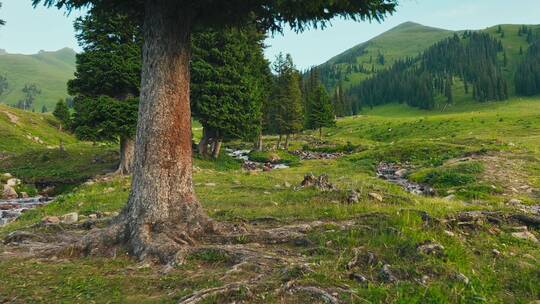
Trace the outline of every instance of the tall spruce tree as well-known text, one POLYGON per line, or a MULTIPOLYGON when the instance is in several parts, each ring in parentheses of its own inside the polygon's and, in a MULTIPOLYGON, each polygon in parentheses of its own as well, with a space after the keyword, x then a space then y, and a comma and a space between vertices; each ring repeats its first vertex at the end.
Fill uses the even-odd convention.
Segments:
POLYGON ((310 97, 306 115, 307 117, 307 129, 319 130, 319 138, 322 139, 322 129, 325 127, 331 127, 335 125, 335 117, 332 105, 331 100, 326 90, 322 84, 319 84, 314 90, 310 97))
POLYGON ((129 14, 131 18, 144 24, 144 39, 140 107, 137 130, 134 169, 131 194, 126 207, 109 231, 107 239, 117 243, 124 243, 131 254, 140 258, 152 256, 159 257, 162 262, 169 262, 182 247, 194 242, 195 238, 216 230, 217 226, 204 212, 194 193, 192 178, 192 162, 191 121, 189 94, 190 37, 196 28, 242 23, 254 16, 260 26, 278 33, 287 24, 300 31, 311 26, 324 26, 335 17, 351 18, 355 20, 373 19, 380 20, 385 14, 393 11, 396 5, 395 0, 285 0, 281 1, 269 0, 254 1, 222 0, 195 1, 175 0, 32 0, 34 5, 42 3, 48 6, 66 7, 70 9, 92 5, 100 5, 113 12, 129 14))
POLYGON ((285 135, 284 149, 288 149, 289 139, 290 135, 297 133, 302 130, 303 122, 302 91, 300 87, 301 79, 299 71, 295 68, 291 54, 284 55, 279 53, 274 63, 274 70, 276 74, 273 90, 271 97, 269 113, 267 119, 272 122, 274 132, 280 136, 277 145, 279 150, 282 136, 285 135))
POLYGON ((126 15, 112 13, 102 10, 98 7, 93 7, 85 17, 78 18, 75 23, 78 41, 83 49, 83 53, 77 54, 75 79, 69 81, 68 86, 69 93, 74 96, 74 117, 72 127, 77 137, 86 140, 120 142, 120 160, 117 172, 121 174, 128 174, 132 172, 134 152, 134 137, 136 128, 141 68, 141 29, 126 15), (116 115, 107 115, 111 113, 116 115))
POLYGON ((267 93, 267 82, 270 73, 268 63, 263 54, 263 41, 265 36, 252 25, 239 28, 234 28, 201 32, 194 34, 191 70, 191 100, 193 115, 203 124, 203 136, 199 144, 199 153, 204 156, 210 155, 217 159, 223 140, 234 139, 255 140, 260 133, 262 112, 261 108, 267 93))
POLYGON ((42 93, 41 89, 34 83, 29 83, 24 86, 22 90, 21 90, 23 94, 23 98, 18 102, 17 107, 24 110, 29 110, 33 109, 34 103, 38 95, 42 93))

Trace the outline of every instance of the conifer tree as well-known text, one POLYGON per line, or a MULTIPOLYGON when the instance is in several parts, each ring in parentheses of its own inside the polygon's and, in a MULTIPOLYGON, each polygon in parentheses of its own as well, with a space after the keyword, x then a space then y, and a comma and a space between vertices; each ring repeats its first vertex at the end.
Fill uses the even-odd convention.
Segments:
POLYGON ((45 113, 49 111, 48 110, 46 106, 47 105, 43 105, 41 111, 41 113, 45 113))
POLYGON ((253 140, 259 136, 261 126, 262 106, 267 94, 267 85, 270 72, 263 53, 263 40, 265 36, 258 31, 254 26, 250 25, 240 29, 234 28, 216 31, 206 31, 195 34, 193 40, 193 51, 191 69, 191 80, 192 84, 191 99, 193 114, 203 125, 203 136, 199 144, 199 153, 204 156, 219 157, 221 144, 225 140, 236 139, 253 140))
POLYGON ((100 5, 112 12, 129 14, 133 20, 141 21, 144 25, 144 39, 140 106, 137 130, 135 160, 131 194, 126 207, 108 234, 116 236, 107 238, 117 243, 123 243, 131 254, 140 258, 157 257, 163 262, 170 262, 182 248, 199 237, 217 230, 217 226, 205 214, 194 193, 192 178, 192 145, 189 88, 190 39, 192 32, 198 28, 217 27, 241 23, 253 17, 261 27, 278 33, 288 24, 298 31, 314 26, 324 26, 335 17, 351 18, 355 20, 373 19, 380 20, 385 14, 394 11, 396 0, 345 0, 341 1, 325 0, 286 0, 280 1, 268 0, 254 1, 220 0, 196 1, 172 0, 31 0, 36 5, 42 2, 49 6, 66 7, 70 9, 92 5, 100 5))
POLYGON ((1 96, 5 93, 6 93, 9 88, 9 83, 7 77, 1 74, 0 75, 0 96, 1 96))
POLYGON ((17 107, 24 110, 29 110, 34 107, 33 106, 37 96, 41 94, 41 89, 34 83, 28 83, 30 84, 25 84, 25 85, 22 90, 21 90, 23 94, 23 98, 18 102, 17 107))
POLYGON ((332 108, 332 104, 326 90, 322 84, 319 84, 315 89, 309 100, 309 104, 306 115, 307 115, 307 125, 308 129, 317 130, 319 131, 319 138, 322 139, 322 129, 325 127, 331 127, 335 125, 335 116, 332 108))
POLYGON ((141 35, 140 28, 125 15, 115 14, 102 10, 98 7, 93 7, 87 16, 78 18, 75 23, 75 27, 79 43, 83 49, 83 53, 77 54, 75 79, 68 81, 68 87, 69 93, 74 96, 74 118, 71 126, 76 136, 85 140, 118 142, 120 147, 119 152, 120 160, 117 172, 121 174, 131 174, 133 165, 134 149, 134 139, 137 117, 141 67, 141 35), (108 112, 107 114, 101 113, 95 109, 108 112), (107 115, 113 112, 117 115, 107 115))
MULTIPOLYGON (((5 25, 5 21, 2 19, 0 19, 0 26, 5 25)), ((2 3, 0 1, 0 9, 2 7, 2 3)))
POLYGON ((299 71, 295 67, 292 58, 290 54, 284 55, 280 53, 277 57, 273 65, 273 69, 276 74, 271 97, 271 105, 272 109, 269 109, 270 115, 266 118, 271 121, 273 132, 279 135, 279 139, 276 147, 280 149, 281 139, 285 135, 284 149, 288 149, 289 139, 290 135, 297 133, 302 130, 303 120, 302 92, 300 87, 301 79, 299 71))
MULTIPOLYGON (((65 128, 69 128, 71 121, 71 114, 64 100, 60 99, 56 104, 53 114, 60 122, 60 132, 65 126, 65 128)), ((46 112, 46 108, 44 105, 44 111, 41 112, 46 112)))

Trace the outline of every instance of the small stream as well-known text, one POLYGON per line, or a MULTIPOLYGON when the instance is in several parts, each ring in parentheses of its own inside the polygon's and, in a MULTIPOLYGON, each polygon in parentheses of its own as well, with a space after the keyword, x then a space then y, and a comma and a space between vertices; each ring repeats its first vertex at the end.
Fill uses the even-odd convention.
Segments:
POLYGON ((377 166, 377 176, 390 182, 401 186, 407 191, 413 194, 431 196, 435 195, 435 190, 430 186, 412 182, 405 178, 407 170, 395 164, 382 162, 377 166))
POLYGON ((0 227, 14 221, 19 217, 27 210, 42 206, 52 201, 52 198, 39 196, 37 197, 27 198, 23 198, 4 200, 0 200, 0 227))
POLYGON ((268 162, 268 163, 257 162, 249 160, 249 154, 252 150, 238 150, 226 149, 228 155, 236 159, 243 161, 243 168, 248 170, 265 169, 269 170, 276 169, 285 169, 290 167, 286 164, 280 163, 272 163, 268 162))

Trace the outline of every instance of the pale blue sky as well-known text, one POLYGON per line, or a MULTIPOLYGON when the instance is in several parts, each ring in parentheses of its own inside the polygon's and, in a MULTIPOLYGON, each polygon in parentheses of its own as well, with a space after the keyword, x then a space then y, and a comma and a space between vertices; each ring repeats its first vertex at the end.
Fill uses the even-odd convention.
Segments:
MULTIPOLYGON (((279 52, 291 53, 298 67, 303 68, 322 63, 337 54, 357 44, 365 41, 403 22, 412 21, 426 25, 454 30, 469 29, 480 29, 497 24, 508 23, 540 24, 540 0, 521 0, 517 1, 499 0, 401 0, 397 12, 382 23, 357 23, 349 21, 336 20, 331 27, 324 30, 313 30, 298 34, 288 31, 282 36, 277 36, 266 40, 269 47, 266 51, 267 57, 271 59, 279 52)), ((8 22, 0 31, 0 47, 12 53, 32 54, 40 50, 55 50, 65 47, 70 47, 79 50, 74 37, 72 24, 77 15, 77 11, 68 16, 62 11, 40 7, 34 10, 30 4, 32 0, 0 0, 3 4, 0 17, 8 22)))

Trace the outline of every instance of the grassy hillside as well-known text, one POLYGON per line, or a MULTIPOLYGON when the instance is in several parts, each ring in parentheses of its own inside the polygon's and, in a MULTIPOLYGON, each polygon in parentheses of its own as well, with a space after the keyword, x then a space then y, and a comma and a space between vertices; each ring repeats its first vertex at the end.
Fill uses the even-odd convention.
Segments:
MULTIPOLYGON (((239 282, 242 288, 209 296, 202 303, 324 303, 313 293, 287 291, 286 286, 312 286, 323 290, 345 303, 532 303, 540 297, 540 245, 531 240, 519 239, 512 234, 525 230, 539 239, 539 226, 521 222, 515 218, 527 206, 540 204, 540 99, 513 99, 505 103, 457 105, 445 111, 423 111, 399 105, 386 105, 360 115, 339 120, 336 127, 324 130, 324 143, 318 143, 317 134, 306 133, 293 137, 294 149, 338 146, 347 142, 360 146, 355 153, 333 160, 303 160, 292 168, 267 172, 245 172, 227 158, 214 162, 195 159, 194 182, 199 199, 213 218, 242 227, 274 228, 321 221, 323 226, 306 232, 303 227, 294 241, 281 244, 252 243, 248 237, 236 236, 229 248, 247 248, 249 252, 262 252, 270 259, 240 263, 236 255, 225 250, 202 247, 188 256, 182 264, 171 267, 163 267, 133 260, 119 249, 113 257, 54 256, 50 258, 24 256, 25 248, 0 244, 0 273, 6 274, 0 285, 0 294, 9 300, 37 303, 62 302, 131 303, 182 303, 184 297, 206 288, 216 288, 239 282), (430 184, 437 189, 437 197, 411 195, 400 187, 375 177, 375 167, 379 161, 399 162, 410 167, 409 178, 430 184), (296 188, 308 172, 326 174, 339 191, 321 191, 311 188, 296 188), (358 192, 359 202, 351 205, 345 201, 350 190, 358 192), (420 251, 422 244, 437 244, 443 246, 431 253, 420 251), (523 206, 508 203, 512 199, 521 199, 523 206), (343 221, 352 221, 352 226, 342 228, 343 221), (381 200, 374 198, 372 193, 380 194, 381 200), (443 198, 453 192, 456 198, 443 198), (255 278, 256 284, 244 283, 255 278)), ((129 178, 109 178, 83 185, 43 208, 26 212, 21 219, 0 230, 2 236, 19 229, 36 233, 55 243, 55 235, 88 233, 77 225, 44 226, 36 224, 45 216, 77 212, 84 217, 97 214, 104 217, 123 208, 129 193, 129 178)), ((267 137, 264 142, 270 146, 277 138, 267 137)))
POLYGON ((406 22, 366 42, 356 46, 334 57, 319 67, 322 69, 326 68, 339 69, 345 71, 347 66, 351 64, 358 64, 363 66, 367 73, 345 73, 347 76, 343 78, 345 87, 358 82, 370 76, 373 65, 376 71, 390 66, 395 60, 407 57, 415 56, 438 41, 451 36, 454 32, 447 30, 425 26, 412 22, 406 22), (380 52, 385 56, 385 64, 382 65, 377 62, 377 57, 380 52))
POLYGON ((109 172, 114 170, 117 160, 116 145, 102 144, 94 144, 77 140, 73 135, 59 131, 59 122, 50 114, 33 113, 16 109, 0 104, 0 173, 8 172, 29 184, 35 184, 39 186, 54 185, 67 185, 80 183, 98 174, 109 172), (61 142, 65 148, 63 152, 59 147, 61 142))
MULTIPOLYGON (((341 78, 345 88, 358 83, 372 75, 372 65, 375 69, 375 72, 390 67, 395 60, 410 57, 414 57, 437 42, 452 35, 457 32, 429 27, 411 22, 406 22, 376 37, 369 41, 354 47, 347 51, 338 55, 320 66, 324 84, 331 89, 341 78), (327 71, 340 71, 340 75, 335 79, 326 77, 327 71), (364 71, 356 72, 348 67, 352 64, 362 66, 364 71), (385 59, 385 65, 379 64, 377 60, 378 54, 383 54, 385 59)), ((501 40, 504 50, 507 54, 508 64, 504 69, 505 77, 508 81, 510 95, 514 95, 514 86, 513 81, 516 68, 521 59, 520 48, 526 53, 529 44, 526 40, 526 35, 518 36, 518 30, 521 25, 497 25, 480 31, 486 32, 501 40), (498 32, 500 26, 505 35, 498 32)), ((455 98, 458 102, 463 101, 470 101, 472 92, 467 97, 463 92, 463 86, 458 83, 454 88, 455 98)), ((535 33, 540 34, 540 25, 528 25, 535 33)), ((503 53, 500 53, 500 60, 503 61, 503 53)))
POLYGON ((51 112, 58 99, 67 97, 67 81, 72 78, 75 70, 75 51, 65 48, 54 52, 43 52, 33 55, 9 54, 0 54, 0 73, 8 78, 9 86, 8 93, 0 97, 0 103, 11 104, 16 104, 22 97, 21 89, 28 83, 36 83, 43 93, 38 96, 34 106, 35 112, 40 112, 44 104, 51 112))

